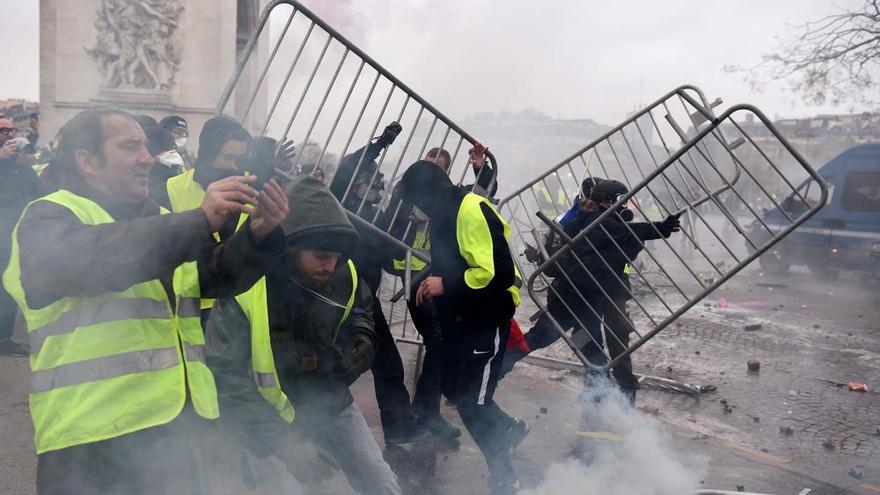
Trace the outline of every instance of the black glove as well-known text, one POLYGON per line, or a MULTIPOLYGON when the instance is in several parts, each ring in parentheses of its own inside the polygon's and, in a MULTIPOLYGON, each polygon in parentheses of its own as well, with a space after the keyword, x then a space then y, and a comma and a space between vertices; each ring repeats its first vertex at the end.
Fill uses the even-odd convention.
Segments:
POLYGON ((357 335, 351 341, 350 345, 342 352, 342 356, 337 367, 339 375, 346 384, 351 384, 372 365, 375 354, 375 348, 371 339, 364 335, 357 335))
POLYGON ((333 476, 335 471, 339 469, 339 465, 335 461, 328 453, 307 439, 298 434, 286 435, 276 446, 275 454, 286 466, 288 471, 300 482, 306 484, 317 484, 333 476))
POLYGON ((680 231, 680 220, 679 215, 669 215, 665 220, 657 224, 657 228, 664 238, 668 238, 674 232, 680 231))
POLYGON ((526 247, 523 254, 530 263, 537 264, 540 262, 542 257, 540 253, 537 248, 527 243, 526 242, 526 247))
POLYGON ((393 143, 397 136, 402 130, 402 126, 396 122, 391 122, 384 130, 381 136, 377 139, 377 143, 381 143, 381 147, 383 148, 393 143))

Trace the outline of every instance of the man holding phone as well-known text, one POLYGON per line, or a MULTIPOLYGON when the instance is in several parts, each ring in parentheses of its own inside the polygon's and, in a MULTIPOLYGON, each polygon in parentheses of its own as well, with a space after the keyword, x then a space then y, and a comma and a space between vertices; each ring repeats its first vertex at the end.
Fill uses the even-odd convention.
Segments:
MULTIPOLYGON (((11 237, 14 226, 26 205, 41 194, 41 190, 39 179, 24 155, 20 138, 16 139, 17 130, 10 118, 0 114, 0 262, 4 267, 9 259, 11 244, 11 237)), ((28 356, 27 348, 11 340, 16 311, 15 303, 5 290, 0 289, 0 355, 15 356, 28 356)))

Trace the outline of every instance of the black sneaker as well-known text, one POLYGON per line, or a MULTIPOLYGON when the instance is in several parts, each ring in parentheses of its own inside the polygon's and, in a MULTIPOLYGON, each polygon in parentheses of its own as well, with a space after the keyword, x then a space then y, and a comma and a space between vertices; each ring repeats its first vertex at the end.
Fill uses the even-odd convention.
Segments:
POLYGON ((489 495, 515 495, 521 490, 521 483, 514 473, 504 478, 497 478, 494 476, 490 475, 489 486, 489 495))
POLYGON ((29 352, 28 347, 22 344, 15 342, 10 339, 5 339, 7 340, 0 341, 0 355, 6 356, 21 357, 25 357, 29 356, 29 352))
POLYGON ((417 423, 417 426, 427 429, 431 434, 440 439, 446 440, 450 440, 458 438, 461 436, 461 430, 458 428, 453 426, 444 418, 438 414, 427 417, 420 417, 417 423))
POLYGON ((384 431, 384 437, 386 445, 390 446, 397 445, 410 444, 423 442, 425 440, 431 435, 431 432, 426 428, 414 425, 408 428, 396 428, 384 431))
POLYGON ((527 422, 521 419, 513 418, 514 422, 505 433, 506 440, 509 444, 508 450, 513 451, 524 439, 528 435, 530 428, 527 422))

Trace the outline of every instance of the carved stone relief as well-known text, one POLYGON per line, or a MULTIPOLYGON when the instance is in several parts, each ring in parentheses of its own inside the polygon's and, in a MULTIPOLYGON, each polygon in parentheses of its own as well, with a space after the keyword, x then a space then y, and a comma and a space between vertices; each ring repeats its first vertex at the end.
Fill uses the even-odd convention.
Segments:
POLYGON ((145 89, 157 91, 167 90, 174 86, 175 76, 179 67, 181 51, 177 35, 178 28, 184 8, 180 0, 100 0, 95 25, 97 32, 97 41, 87 51, 96 61, 104 80, 103 87, 115 89, 145 89))

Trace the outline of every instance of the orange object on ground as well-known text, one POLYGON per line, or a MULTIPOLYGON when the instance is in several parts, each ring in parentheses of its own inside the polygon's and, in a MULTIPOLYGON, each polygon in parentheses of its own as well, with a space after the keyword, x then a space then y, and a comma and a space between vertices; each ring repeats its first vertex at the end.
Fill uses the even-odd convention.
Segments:
POLYGON ((847 383, 851 391, 866 392, 868 391, 868 388, 866 384, 851 381, 847 383))

